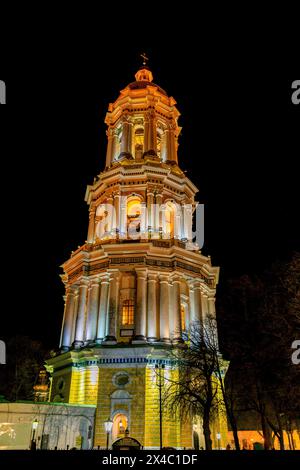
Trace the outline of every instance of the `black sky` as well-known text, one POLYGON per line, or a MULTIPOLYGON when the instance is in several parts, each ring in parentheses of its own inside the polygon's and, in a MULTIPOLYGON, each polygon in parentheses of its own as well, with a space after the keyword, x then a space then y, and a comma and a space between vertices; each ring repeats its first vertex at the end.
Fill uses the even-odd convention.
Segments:
POLYGON ((299 249, 299 160, 300 108, 291 103, 291 83, 300 76, 284 76, 265 65, 263 55, 230 53, 220 50, 219 55, 199 54, 199 44, 195 43, 178 48, 164 41, 156 47, 128 42, 117 47, 109 42, 92 47, 88 42, 79 48, 77 44, 50 45, 41 54, 37 48, 19 52, 14 63, 10 62, 0 77, 7 82, 7 107, 1 109, 2 198, 3 204, 2 246, 4 283, 2 287, 12 300, 2 310, 0 337, 7 338, 15 332, 41 339, 53 348, 57 346, 63 312, 63 287, 59 277, 59 267, 75 248, 87 238, 88 209, 84 200, 86 186, 104 167, 106 141, 104 119, 108 104, 116 99, 119 91, 132 81, 140 64, 139 53, 145 50, 149 56, 155 82, 176 99, 181 115, 179 123, 183 127, 179 149, 179 163, 199 189, 198 200, 205 203, 205 244, 203 252, 211 255, 213 263, 221 267, 221 282, 231 276, 259 272, 276 260, 286 258, 294 250, 299 249))

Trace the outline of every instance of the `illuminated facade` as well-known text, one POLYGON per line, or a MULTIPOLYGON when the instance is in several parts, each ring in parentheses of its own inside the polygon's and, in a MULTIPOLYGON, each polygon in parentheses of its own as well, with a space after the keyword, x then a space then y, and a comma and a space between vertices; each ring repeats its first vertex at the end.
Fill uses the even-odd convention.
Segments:
MULTIPOLYGON (((105 121, 107 125, 107 150, 104 170, 86 190, 86 200, 89 206, 89 223, 86 243, 77 249, 64 264, 65 304, 59 355, 46 362, 52 377, 50 400, 74 404, 97 405, 94 446, 105 447, 106 439, 104 423, 109 417, 113 421, 112 440, 122 437, 126 429, 146 448, 158 448, 160 444, 159 423, 159 391, 155 366, 164 363, 163 375, 176 375, 177 371, 170 367, 166 353, 171 343, 182 343, 182 333, 194 321, 203 321, 206 315, 215 315, 215 292, 218 279, 219 269, 211 265, 210 258, 203 255, 192 239, 192 222, 197 189, 180 168, 177 155, 178 139, 181 129, 178 125, 179 112, 176 107, 176 101, 161 88, 153 83, 153 75, 145 63, 135 75, 135 81, 122 90, 117 100, 109 106, 105 121)), ((181 422, 178 416, 163 414, 163 446, 193 448, 197 424, 190 422, 181 422)))

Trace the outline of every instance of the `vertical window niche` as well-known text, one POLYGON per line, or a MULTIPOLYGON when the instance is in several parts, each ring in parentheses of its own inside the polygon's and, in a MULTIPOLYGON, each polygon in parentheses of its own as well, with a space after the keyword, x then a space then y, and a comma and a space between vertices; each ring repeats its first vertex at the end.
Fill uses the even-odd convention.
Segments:
POLYGON ((137 160, 142 158, 144 150, 144 128, 140 127, 139 127, 135 130, 134 137, 134 151, 135 159, 137 159, 137 160))
POLYGON ((122 326, 132 326, 134 323, 134 318, 135 304, 133 299, 127 299, 123 301, 122 308, 122 315, 121 322, 122 326))

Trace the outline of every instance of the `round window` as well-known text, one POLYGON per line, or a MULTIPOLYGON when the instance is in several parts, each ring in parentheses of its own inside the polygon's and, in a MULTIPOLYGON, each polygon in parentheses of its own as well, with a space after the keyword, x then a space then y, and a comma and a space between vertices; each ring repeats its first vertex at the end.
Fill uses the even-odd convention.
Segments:
POLYGON ((114 377, 113 381, 115 385, 119 387, 123 387, 127 385, 128 384, 130 379, 129 380, 129 375, 123 372, 117 373, 114 377))

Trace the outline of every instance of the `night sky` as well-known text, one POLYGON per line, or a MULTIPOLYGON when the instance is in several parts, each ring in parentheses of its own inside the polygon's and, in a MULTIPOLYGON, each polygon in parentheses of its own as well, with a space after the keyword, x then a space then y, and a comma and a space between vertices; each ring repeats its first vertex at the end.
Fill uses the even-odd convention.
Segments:
POLYGON ((259 62, 255 54, 240 56, 237 51, 219 51, 220 55, 205 53, 198 44, 177 48, 164 41, 156 47, 128 42, 119 48, 101 41, 92 46, 88 41, 79 48, 79 43, 52 44, 41 53, 36 48, 21 50, 0 77, 7 82, 7 107, 1 107, 2 200, 3 204, 2 245, 2 296, 9 295, 10 300, 2 310, 0 338, 7 338, 16 332, 43 340, 48 347, 58 347, 63 308, 63 286, 59 277, 60 266, 87 236, 88 207, 84 201, 85 188, 104 167, 106 144, 104 119, 108 104, 116 99, 119 91, 134 79, 134 75, 141 64, 139 54, 145 50, 150 59, 149 65, 154 75, 154 81, 175 98, 181 115, 179 123, 183 128, 179 148, 179 163, 199 189, 198 200, 205 204, 205 245, 202 252, 211 255, 213 264, 221 267, 221 282, 230 277, 248 273, 260 272, 275 260, 287 258, 293 250, 300 249, 299 218, 299 170, 300 107, 291 103, 291 83, 300 76, 281 78, 283 74, 267 68, 261 54, 259 62))

